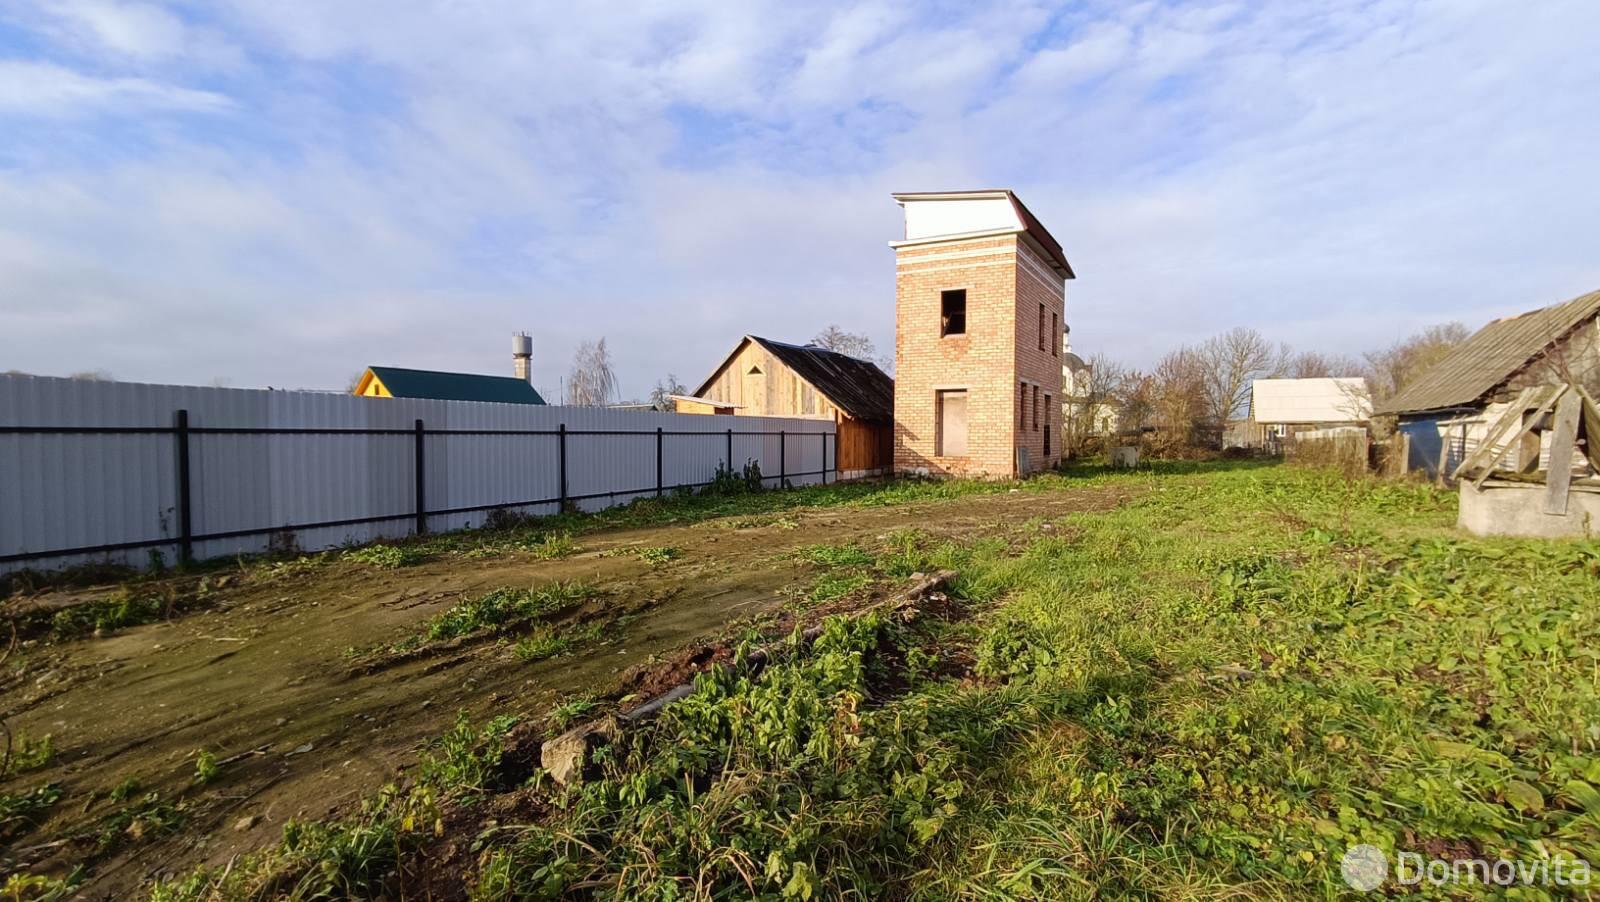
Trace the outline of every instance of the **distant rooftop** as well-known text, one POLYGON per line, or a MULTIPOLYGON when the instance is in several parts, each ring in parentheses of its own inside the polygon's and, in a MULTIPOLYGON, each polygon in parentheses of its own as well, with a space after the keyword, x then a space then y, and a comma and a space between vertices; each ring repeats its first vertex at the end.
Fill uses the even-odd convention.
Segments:
POLYGON ((1496 320, 1488 324, 1387 402, 1382 409, 1389 413, 1411 413, 1467 407, 1477 404, 1573 329, 1600 314, 1600 290, 1559 304, 1496 320))
POLYGON ((543 405, 546 401, 528 382, 512 377, 422 370, 384 366, 371 366, 368 370, 392 397, 403 398, 470 401, 543 405))

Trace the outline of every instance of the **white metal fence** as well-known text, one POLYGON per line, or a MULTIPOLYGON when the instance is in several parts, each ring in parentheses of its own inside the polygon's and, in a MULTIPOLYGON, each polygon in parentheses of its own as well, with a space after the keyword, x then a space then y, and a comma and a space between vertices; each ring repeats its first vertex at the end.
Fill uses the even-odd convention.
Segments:
POLYGON ((289 537, 306 550, 480 524, 496 508, 531 514, 557 513, 565 503, 590 510, 710 482, 719 465, 758 463, 767 485, 830 482, 836 459, 834 424, 826 420, 661 414, 604 409, 354 397, 343 394, 98 382, 26 376, 0 376, 0 572, 26 567, 49 568, 104 559, 139 565, 159 551, 167 561, 257 552, 289 537))

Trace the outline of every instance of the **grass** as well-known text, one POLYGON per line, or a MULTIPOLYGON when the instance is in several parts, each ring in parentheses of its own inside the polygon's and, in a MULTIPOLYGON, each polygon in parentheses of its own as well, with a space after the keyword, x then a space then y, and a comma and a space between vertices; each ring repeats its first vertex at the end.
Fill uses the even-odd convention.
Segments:
POLYGON ((458 604, 436 616, 426 624, 418 641, 442 641, 520 624, 567 608, 597 595, 599 591, 581 582, 567 581, 529 589, 502 588, 458 604))
MULTIPOLYGON (((596 885, 619 897, 656 897, 683 881, 721 895, 829 896, 889 889, 935 897, 1088 898, 1098 895, 1336 897, 1342 890, 1336 862, 1348 845, 1368 841, 1388 851, 1450 847, 1532 863, 1544 856, 1600 860, 1600 696, 1593 676, 1600 637, 1600 546, 1465 538, 1448 531, 1454 499, 1421 486, 1347 483, 1319 474, 1278 470, 1169 481, 1120 511, 1081 515, 1018 542, 933 543, 918 534, 892 536, 874 564, 892 570, 957 567, 959 594, 988 607, 978 619, 932 636, 907 635, 888 623, 833 620, 816 648, 758 676, 701 677, 701 691, 607 761, 607 778, 568 796, 563 814, 489 856, 477 888, 488 899, 596 885), (874 704, 872 670, 885 641, 919 652, 925 673, 970 658, 970 680, 925 678, 904 695, 874 704)), ((860 556, 837 549, 807 552, 820 565, 861 566, 860 556)))
POLYGON ((416 544, 396 545, 378 543, 347 550, 341 555, 341 559, 349 562, 363 564, 380 569, 395 569, 416 565, 424 562, 431 557, 427 549, 416 544))
POLYGON ((0 779, 8 778, 12 776, 48 766, 54 760, 56 751, 52 734, 46 734, 41 737, 34 738, 18 732, 12 739, 4 770, 0 772, 0 779))
POLYGON ((514 645, 514 654, 521 661, 534 662, 570 654, 587 644, 597 641, 605 635, 610 624, 603 620, 597 620, 578 626, 563 627, 549 626, 537 626, 514 645))
MULTIPOLYGON (((1346 481, 1320 471, 1244 466, 1185 466, 1127 475, 1085 471, 1026 482, 1027 493, 1110 482, 1138 490, 1123 508, 998 526, 992 533, 948 542, 911 528, 890 533, 877 547, 807 549, 820 581, 954 568, 967 620, 829 619, 814 646, 795 644, 759 673, 741 666, 699 676, 697 693, 604 751, 600 779, 573 789, 541 788, 549 815, 471 836, 480 858, 462 875, 478 899, 900 896, 938 898, 1340 898, 1339 856, 1355 842, 1427 856, 1474 855, 1525 862, 1600 858, 1600 543, 1468 538, 1453 531, 1454 497, 1420 485, 1346 481)), ((468 756, 406 791, 381 793, 355 818, 299 828, 280 845, 226 871, 202 871, 156 889, 155 899, 249 898, 285 874, 315 878, 302 895, 371 895, 436 825, 450 795, 496 791, 494 738, 461 723, 435 754, 468 756)), ((816 491, 847 505, 1003 490, 983 484, 916 484, 816 491)), ((750 495, 687 501, 670 516, 769 516, 750 495)), ((451 620, 469 633, 511 621, 520 605, 515 594, 451 620)), ((591 716, 597 703, 585 697, 560 704, 548 717, 554 731, 591 716)), ((557 637, 534 632, 528 648, 548 652, 557 637)))

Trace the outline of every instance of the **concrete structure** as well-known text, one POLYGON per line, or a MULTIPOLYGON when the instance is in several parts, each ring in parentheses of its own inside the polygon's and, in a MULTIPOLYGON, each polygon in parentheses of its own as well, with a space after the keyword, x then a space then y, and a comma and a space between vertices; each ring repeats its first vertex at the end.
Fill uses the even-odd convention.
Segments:
POLYGON ((1477 535, 1496 535, 1547 538, 1595 537, 1600 526, 1600 487, 1574 486, 1570 489, 1567 508, 1563 514, 1550 514, 1545 509, 1547 490, 1546 485, 1502 481, 1491 479, 1478 486, 1466 480, 1461 483, 1458 526, 1477 535))
POLYGON ((889 243, 896 253, 896 386, 894 406, 893 462, 896 472, 1004 478, 1050 467, 1060 459, 1062 345, 1066 280, 1075 276, 1059 244, 1009 189, 984 191, 895 194, 906 218, 904 239, 889 243))
POLYGON ((514 377, 526 382, 531 382, 531 359, 533 351, 533 345, 531 336, 524 332, 518 332, 513 335, 513 361, 514 377))
POLYGON ((848 479, 885 473, 890 465, 895 382, 874 363, 813 345, 800 346, 747 334, 690 396, 673 398, 677 413, 807 417, 828 420, 836 423, 838 440, 836 461, 839 478, 848 479))

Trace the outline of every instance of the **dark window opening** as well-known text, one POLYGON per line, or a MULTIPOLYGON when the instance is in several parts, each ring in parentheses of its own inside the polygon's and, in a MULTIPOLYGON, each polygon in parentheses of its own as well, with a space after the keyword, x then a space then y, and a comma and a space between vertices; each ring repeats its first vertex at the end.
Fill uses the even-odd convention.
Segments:
POLYGON ((1038 315, 1038 349, 1042 351, 1046 349, 1046 333, 1045 328, 1046 308, 1044 304, 1040 304, 1038 315))
POLYGON ((1051 315, 1052 331, 1052 352, 1053 356, 1059 356, 1062 333, 1059 327, 1059 315, 1053 311, 1051 315))
POLYGON ((963 289, 941 291, 941 336, 966 334, 967 300, 967 292, 963 289))

